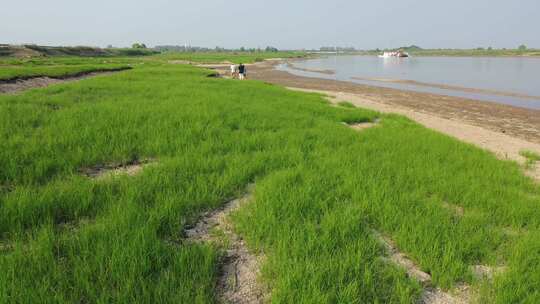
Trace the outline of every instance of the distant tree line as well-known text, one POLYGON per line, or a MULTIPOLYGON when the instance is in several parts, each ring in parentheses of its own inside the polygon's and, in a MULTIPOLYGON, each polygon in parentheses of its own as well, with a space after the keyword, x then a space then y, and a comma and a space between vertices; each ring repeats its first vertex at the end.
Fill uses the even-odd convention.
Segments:
MULTIPOLYGON (((490 51, 494 50, 494 48, 490 46, 487 49, 483 47, 478 47, 475 49, 481 51, 486 50, 490 51)), ((526 45, 523 44, 521 45, 517 48, 517 50, 522 51, 526 51, 528 49, 526 45)), ((507 50, 506 48, 502 48, 502 50, 507 50)))
POLYGON ((382 49, 378 48, 373 50, 367 50, 364 52, 375 52, 390 51, 401 50, 414 53, 415 52, 420 52, 425 51, 429 52, 434 51, 480 51, 478 52, 486 51, 490 52, 500 50, 504 51, 509 50, 517 50, 523 52, 530 50, 526 45, 522 44, 515 49, 511 49, 503 48, 498 49, 491 46, 485 47, 477 47, 473 49, 455 49, 447 48, 425 49, 415 45, 407 46, 403 46, 398 48, 386 49, 388 48, 382 49))
POLYGON ((248 48, 242 47, 235 49, 228 49, 221 47, 217 46, 214 48, 191 46, 167 45, 163 45, 161 46, 155 46, 154 49, 161 52, 169 51, 170 52, 236 52, 234 51, 243 52, 250 52, 254 53, 259 52, 277 52, 279 51, 276 47, 268 46, 264 49, 260 48, 248 48))
POLYGON ((330 46, 324 46, 319 49, 322 52, 353 52, 357 50, 353 47, 348 47, 330 46))

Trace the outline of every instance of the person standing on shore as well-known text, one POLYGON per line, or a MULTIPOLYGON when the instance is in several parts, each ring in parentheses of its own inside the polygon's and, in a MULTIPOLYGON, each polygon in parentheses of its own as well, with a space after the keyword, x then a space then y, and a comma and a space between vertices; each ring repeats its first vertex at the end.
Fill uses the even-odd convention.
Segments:
POLYGON ((231 78, 234 79, 236 78, 237 66, 235 64, 231 64, 230 69, 231 74, 231 78))
POLYGON ((239 74, 239 78, 240 80, 244 80, 245 78, 246 72, 246 68, 241 62, 238 68, 239 74))

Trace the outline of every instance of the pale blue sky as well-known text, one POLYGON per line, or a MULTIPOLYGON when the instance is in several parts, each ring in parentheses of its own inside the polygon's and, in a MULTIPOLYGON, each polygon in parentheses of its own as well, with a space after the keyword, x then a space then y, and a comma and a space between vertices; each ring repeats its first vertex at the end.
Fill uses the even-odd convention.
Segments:
POLYGON ((317 48, 324 45, 354 46, 362 49, 393 47, 412 44, 433 48, 444 47, 466 48, 482 46, 505 47, 515 47, 523 43, 531 47, 540 47, 540 0, 384 0, 380 1, 342 0, 327 1, 315 0, 197 0, 193 1, 151 0, 20 0, 3 3, 0 18, 0 43, 32 43, 48 45, 62 45, 127 46, 139 41, 149 45, 184 44, 212 47, 218 45, 224 47, 263 47, 271 45, 281 48, 317 48))

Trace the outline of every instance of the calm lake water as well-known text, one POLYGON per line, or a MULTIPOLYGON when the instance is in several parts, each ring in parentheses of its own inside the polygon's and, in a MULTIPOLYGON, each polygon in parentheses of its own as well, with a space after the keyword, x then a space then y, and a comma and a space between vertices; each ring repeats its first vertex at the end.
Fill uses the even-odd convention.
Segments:
POLYGON ((379 58, 375 56, 332 56, 328 57, 292 62, 293 66, 281 65, 276 68, 298 75, 354 82, 376 86, 393 88, 461 97, 494 102, 534 109, 540 109, 540 58, 460 57, 421 57, 399 58, 379 58), (317 72, 319 70, 331 70, 336 73, 332 75, 317 72))

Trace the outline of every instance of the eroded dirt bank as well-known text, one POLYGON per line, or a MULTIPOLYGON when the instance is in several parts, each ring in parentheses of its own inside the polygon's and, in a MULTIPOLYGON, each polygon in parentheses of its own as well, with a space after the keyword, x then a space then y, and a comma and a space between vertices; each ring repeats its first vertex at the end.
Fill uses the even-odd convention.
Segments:
POLYGON ((103 75, 109 75, 118 72, 130 69, 129 67, 122 68, 87 72, 81 72, 73 75, 54 77, 41 76, 23 77, 6 80, 0 80, 0 94, 15 94, 30 89, 44 87, 55 84, 81 80, 87 78, 103 75))

